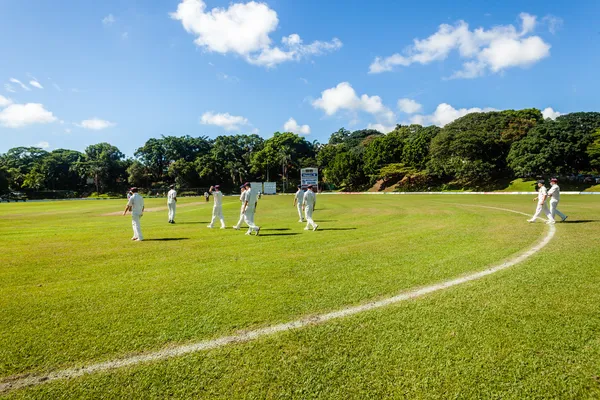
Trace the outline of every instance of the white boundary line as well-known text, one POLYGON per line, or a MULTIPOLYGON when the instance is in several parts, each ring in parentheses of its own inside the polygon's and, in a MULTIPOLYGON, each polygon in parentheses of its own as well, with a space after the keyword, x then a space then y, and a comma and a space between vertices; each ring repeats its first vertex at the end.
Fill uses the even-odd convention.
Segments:
MULTIPOLYGON (((549 229, 542 240, 524 252, 504 262, 481 271, 439 283, 404 292, 392 297, 319 315, 308 317, 285 323, 210 340, 168 348, 154 352, 93 364, 77 368, 72 368, 50 372, 44 375, 21 375, 3 378, 0 384, 0 393, 4 393, 57 380, 70 379, 93 373, 126 367, 148 362, 157 361, 193 353, 222 347, 230 344, 243 343, 274 334, 310 326, 372 310, 419 297, 441 290, 479 279, 497 272, 511 267, 527 259, 539 251, 549 243, 555 234, 555 225, 549 225, 549 229)), ((503 208, 473 205, 468 206, 500 210, 528 216, 528 214, 513 210, 503 208)))

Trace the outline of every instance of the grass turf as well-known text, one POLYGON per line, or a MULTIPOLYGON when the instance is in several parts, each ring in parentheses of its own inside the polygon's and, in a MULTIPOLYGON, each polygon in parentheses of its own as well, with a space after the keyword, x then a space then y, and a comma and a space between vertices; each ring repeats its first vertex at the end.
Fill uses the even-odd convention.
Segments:
MULTIPOLYGON (((260 202, 257 220, 267 237, 246 237, 240 232, 205 229, 211 209, 204 203, 178 209, 177 226, 166 225, 166 211, 145 214, 142 222, 146 239, 182 239, 131 243, 129 218, 102 215, 123 205, 117 201, 20 204, 0 207, 0 230, 5 259, 0 277, 3 334, 0 344, 1 376, 63 368, 231 333, 235 330, 263 326, 391 295, 407 288, 447 279, 508 257, 538 239, 545 226, 524 223, 525 217, 489 209, 464 207, 463 203, 479 203, 531 212, 534 204, 525 196, 320 196, 315 218, 326 231, 303 232, 288 196, 266 198, 260 202)), ((316 327, 214 351, 15 392, 12 396, 57 397, 138 397, 144 395, 247 397, 373 397, 409 395, 413 397, 501 396, 518 398, 553 389, 557 395, 592 395, 597 393, 598 364, 592 362, 600 347, 589 336, 598 332, 598 320, 586 321, 598 308, 598 298, 581 296, 599 281, 592 267, 600 262, 597 250, 598 222, 562 224, 550 249, 519 266, 495 276, 422 299, 316 327), (567 268, 580 270, 558 280, 555 272, 567 268), (568 250, 575 242, 580 250, 576 262, 568 250), (565 374, 565 367, 574 360, 580 367, 565 374), (535 380, 540 373, 553 378, 541 384, 535 380)), ((598 208, 593 198, 565 196, 566 211, 573 220, 591 220, 598 208)), ((239 208, 234 199, 227 199, 224 212, 232 224, 239 208)), ((162 205, 160 200, 148 200, 147 207, 162 205)))

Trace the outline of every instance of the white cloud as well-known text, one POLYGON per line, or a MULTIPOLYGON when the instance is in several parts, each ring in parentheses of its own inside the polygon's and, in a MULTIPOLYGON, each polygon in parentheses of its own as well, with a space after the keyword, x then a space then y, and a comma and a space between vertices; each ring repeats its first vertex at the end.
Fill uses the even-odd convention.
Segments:
POLYGON ((31 80, 29 83, 30 85, 35 87, 39 89, 43 89, 43 86, 36 80, 31 80))
POLYGON ((234 116, 227 113, 215 113, 211 111, 206 112, 201 116, 200 123, 206 125, 213 125, 218 126, 223 128, 227 131, 232 131, 239 130, 241 126, 249 125, 249 121, 245 117, 239 116, 234 116))
POLYGON ((291 118, 285 123, 283 128, 285 132, 292 132, 297 134, 306 135, 310 134, 311 132, 309 125, 299 125, 296 121, 295 119, 291 118))
POLYGON ((276 12, 266 4, 253 1, 246 3, 231 3, 228 8, 214 8, 208 11, 203 0, 182 0, 178 6, 177 11, 170 14, 173 19, 180 21, 186 31, 197 36, 194 44, 208 51, 224 54, 233 53, 241 56, 249 63, 262 66, 273 67, 280 63, 288 61, 296 61, 309 56, 321 54, 339 49, 343 45, 336 37, 330 42, 316 41, 308 45, 304 44, 298 33, 281 38, 281 47, 272 47, 272 41, 269 35, 277 29, 279 21, 276 12))
POLYGON ((454 73, 450 78, 473 78, 481 76, 487 72, 497 73, 513 67, 527 67, 550 55, 550 45, 545 42, 538 36, 531 35, 537 23, 537 17, 526 13, 519 14, 521 22, 521 28, 520 32, 514 25, 507 25, 495 26, 488 30, 481 28, 470 30, 466 22, 460 21, 455 25, 442 24, 436 33, 424 39, 415 39, 413 44, 402 54, 397 53, 385 58, 377 57, 370 66, 370 73, 379 73, 393 70, 397 66, 409 66, 413 64, 428 64, 432 62, 445 60, 452 51, 457 51, 460 57, 467 60, 463 63, 463 69, 454 73))
POLYGON ((411 116, 408 123, 423 125, 436 125, 442 127, 451 122, 470 113, 479 112, 484 112, 497 111, 496 109, 487 107, 482 109, 477 107, 467 109, 465 108, 457 109, 446 103, 440 103, 437 107, 433 114, 425 115, 419 114, 411 116))
POLYGON ((552 15, 546 15, 542 20, 547 26, 550 33, 555 34, 563 25, 563 19, 560 18, 552 15))
POLYGON ((12 93, 16 93, 16 92, 12 85, 11 85, 7 83, 3 85, 5 86, 4 87, 6 91, 12 93))
POLYGON ((15 128, 33 124, 41 124, 50 123, 56 121, 57 119, 51 112, 46 110, 42 104, 36 103, 28 103, 26 104, 13 104, 0 111, 0 124, 6 127, 15 128))
POLYGON ((30 91, 31 89, 20 81, 18 79, 14 78, 10 78, 9 81, 18 85, 23 89, 27 91, 30 91))
POLYGON ((46 149, 50 147, 49 143, 46 141, 41 141, 34 146, 39 148, 46 149))
POLYGON ((105 25, 112 25, 116 20, 112 14, 109 14, 109 15, 105 17, 102 19, 102 23, 105 25))
POLYGON ((323 109, 327 115, 333 115, 339 111, 349 111, 353 112, 362 111, 374 115, 380 123, 384 123, 391 124, 395 122, 395 116, 393 112, 382 103, 382 99, 378 96, 369 96, 365 94, 358 97, 355 91, 348 82, 343 82, 334 87, 323 91, 320 98, 312 102, 313 107, 323 109))
POLYGON ((405 98, 401 98, 403 99, 399 99, 397 105, 399 110, 407 114, 413 114, 422 111, 422 105, 411 99, 405 98))
POLYGON ((550 119, 554 120, 561 115, 563 114, 561 112, 555 111, 550 107, 543 109, 542 114, 544 119, 550 118, 550 119))
POLYGON ((101 119, 95 117, 90 119, 84 120, 80 123, 75 125, 81 128, 93 130, 101 130, 112 127, 116 126, 116 123, 101 119))
POLYGON ((3 97, 5 96, 0 95, 0 108, 8 106, 14 102, 9 98, 3 97))
POLYGON ((386 134, 394 130, 396 126, 391 126, 375 123, 377 124, 368 124, 367 129, 374 129, 382 133, 386 133, 386 134))

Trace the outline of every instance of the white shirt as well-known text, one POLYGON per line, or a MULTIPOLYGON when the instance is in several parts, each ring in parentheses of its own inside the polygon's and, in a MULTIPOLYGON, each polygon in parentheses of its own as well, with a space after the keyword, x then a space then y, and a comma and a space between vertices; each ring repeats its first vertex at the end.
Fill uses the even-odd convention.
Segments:
POLYGON ((134 193, 129 200, 127 204, 127 205, 132 207, 131 211, 133 216, 134 215, 142 215, 143 210, 144 206, 144 200, 142 196, 138 193, 134 193))
POLYGON ((246 210, 254 211, 256 206, 257 198, 257 194, 254 190, 250 189, 244 193, 245 201, 249 202, 248 203, 246 210))
POLYGON ((314 192, 310 190, 307 190, 304 195, 303 199, 303 203, 307 206, 314 207, 315 201, 316 201, 316 197, 314 192))
POLYGON ((538 191, 538 204, 543 204, 545 199, 545 197, 547 194, 547 190, 545 186, 542 186, 538 191))
POLYGON ((174 189, 170 189, 167 195, 168 200, 168 204, 174 203, 176 198, 177 193, 174 189))
POLYGON ((223 196, 222 192, 218 191, 213 191, 212 193, 214 200, 214 206, 217 207, 221 207, 222 205, 222 200, 223 196))
POLYGON ((558 185, 557 184, 553 184, 548 192, 549 197, 551 194, 551 200, 558 201, 560 200, 560 189, 558 185))
POLYGON ((305 192, 301 189, 298 189, 298 190, 295 195, 295 197, 297 201, 298 205, 302 206, 303 202, 305 192))

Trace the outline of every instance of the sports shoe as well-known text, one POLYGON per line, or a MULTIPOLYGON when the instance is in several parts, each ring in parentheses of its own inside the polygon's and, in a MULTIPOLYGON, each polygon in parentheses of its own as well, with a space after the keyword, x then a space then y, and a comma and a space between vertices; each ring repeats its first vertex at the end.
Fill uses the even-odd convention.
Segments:
POLYGON ((256 236, 258 236, 261 228, 259 227, 257 227, 256 234, 256 236))
POLYGON ((233 229, 235 230, 239 230, 240 228, 236 226, 232 226, 233 229))
POLYGON ((210 225, 208 225, 207 228, 212 228, 210 229, 214 228, 210 225))
POLYGON ((245 235, 251 235, 251 232, 246 232, 245 235))
POLYGON ((566 217, 562 218, 562 222, 566 221, 568 217, 569 216, 564 216, 566 217))
POLYGON ((547 220, 546 224, 552 225, 556 223, 553 221, 548 221, 547 220))
POLYGON ((305 227, 304 230, 308 231, 309 229, 309 227, 305 227))
POLYGON ((532 223, 536 220, 530 219, 528 219, 527 222, 532 223))
POLYGON ((303 222, 304 222, 301 218, 298 222, 302 223, 303 222))
POLYGON ((313 231, 316 231, 318 229, 319 225, 315 225, 313 229, 313 231))
POLYGON ((225 226, 221 226, 220 229, 226 229, 226 227, 225 226))

